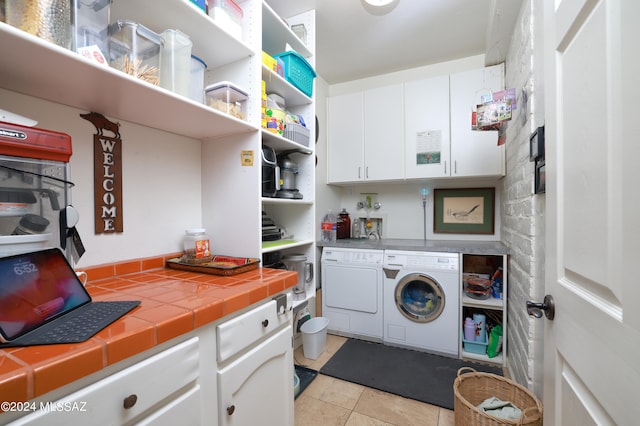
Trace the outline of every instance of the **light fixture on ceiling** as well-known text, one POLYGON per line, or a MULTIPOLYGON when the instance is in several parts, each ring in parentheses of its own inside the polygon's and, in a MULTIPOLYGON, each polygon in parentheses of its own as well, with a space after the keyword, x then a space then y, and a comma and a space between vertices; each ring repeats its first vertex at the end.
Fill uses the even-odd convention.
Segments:
POLYGON ((380 7, 388 5, 391 3, 392 3, 396 0, 364 0, 367 4, 378 7, 380 7))
POLYGON ((365 10, 374 15, 385 15, 390 12, 396 7, 400 0, 362 0, 363 6, 365 10))

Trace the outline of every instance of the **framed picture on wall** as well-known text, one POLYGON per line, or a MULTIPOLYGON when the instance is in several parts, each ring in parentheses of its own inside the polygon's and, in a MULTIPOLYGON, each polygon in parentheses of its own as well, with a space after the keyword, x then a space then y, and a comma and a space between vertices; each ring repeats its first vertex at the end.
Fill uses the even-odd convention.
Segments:
POLYGON ((434 233, 482 234, 493 234, 495 223, 495 188, 456 188, 454 189, 434 189, 434 233))

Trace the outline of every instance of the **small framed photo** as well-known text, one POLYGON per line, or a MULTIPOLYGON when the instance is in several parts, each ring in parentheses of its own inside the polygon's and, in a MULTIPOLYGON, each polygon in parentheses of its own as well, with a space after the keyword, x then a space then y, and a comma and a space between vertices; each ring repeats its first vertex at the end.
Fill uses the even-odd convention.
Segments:
POLYGON ((494 208, 495 204, 495 188, 477 188, 457 189, 434 189, 434 233, 482 234, 494 234, 495 218, 494 208))
POLYGON ((530 140, 530 155, 529 157, 530 161, 535 161, 540 158, 544 158, 545 152, 545 130, 544 126, 542 126, 537 128, 535 132, 531 135, 530 140))

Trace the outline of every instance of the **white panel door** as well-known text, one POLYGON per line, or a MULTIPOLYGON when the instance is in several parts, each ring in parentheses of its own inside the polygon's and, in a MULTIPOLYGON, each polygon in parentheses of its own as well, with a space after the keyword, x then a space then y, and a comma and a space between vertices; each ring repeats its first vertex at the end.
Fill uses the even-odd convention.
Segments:
POLYGON ((365 158, 364 179, 377 181, 403 179, 404 175, 404 116, 403 85, 399 84, 365 91, 364 96, 364 154, 365 158))
POLYGON ((328 169, 327 174, 328 183, 361 182, 364 178, 364 125, 363 92, 355 93, 328 98, 328 114, 327 147, 328 152, 327 165, 328 169))
POLYGON ((477 131, 471 130, 471 116, 473 107, 481 102, 482 96, 504 88, 504 66, 501 64, 490 67, 453 74, 450 76, 451 140, 451 159, 452 165, 451 176, 500 176, 505 174, 505 146, 497 146, 498 136, 498 131, 477 131))
POLYGON ((636 109, 640 95, 640 24, 640 2, 632 0, 546 0, 544 4, 546 147, 547 188, 546 201, 546 292, 555 298, 556 313, 553 321, 545 320, 544 425, 631 425, 640 422, 640 361, 640 287, 638 283, 638 260, 640 256, 640 168, 637 164, 640 154, 636 109))
POLYGON ((445 75, 427 79, 405 83, 404 87, 405 107, 405 175, 406 179, 417 178, 441 177, 450 175, 450 153, 449 76, 445 75))
POLYGON ((294 426, 293 373, 292 326, 287 326, 248 351, 218 372, 219 406, 219 426, 267 425, 294 426))

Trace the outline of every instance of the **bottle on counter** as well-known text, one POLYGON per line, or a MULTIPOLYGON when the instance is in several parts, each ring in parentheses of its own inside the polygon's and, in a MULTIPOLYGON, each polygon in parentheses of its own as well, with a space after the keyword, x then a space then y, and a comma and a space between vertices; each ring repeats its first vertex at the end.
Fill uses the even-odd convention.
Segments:
POLYGON ((211 261, 212 257, 211 253, 210 238, 206 233, 206 229, 202 228, 195 228, 191 229, 187 229, 185 233, 183 248, 184 248, 183 257, 183 261, 190 263, 203 263, 211 261))
POLYGON ((335 242, 337 238, 337 219, 335 214, 330 209, 326 215, 325 215, 321 224, 321 241, 326 242, 335 242))
POLYGON ((351 227, 351 222, 349 214, 343 207, 337 219, 337 239, 346 239, 350 237, 351 227))
POLYGON ((352 227, 351 238, 357 239, 361 238, 361 229, 360 220, 356 217, 353 222, 352 227))

